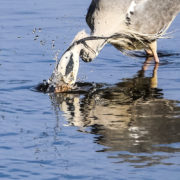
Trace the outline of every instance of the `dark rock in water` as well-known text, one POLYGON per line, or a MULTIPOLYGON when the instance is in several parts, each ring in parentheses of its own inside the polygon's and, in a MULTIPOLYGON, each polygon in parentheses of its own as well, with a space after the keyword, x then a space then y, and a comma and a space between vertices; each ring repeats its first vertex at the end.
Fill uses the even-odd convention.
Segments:
POLYGON ((50 84, 45 80, 43 80, 43 82, 39 84, 35 87, 36 90, 40 92, 47 93, 54 92, 55 88, 54 86, 50 84))

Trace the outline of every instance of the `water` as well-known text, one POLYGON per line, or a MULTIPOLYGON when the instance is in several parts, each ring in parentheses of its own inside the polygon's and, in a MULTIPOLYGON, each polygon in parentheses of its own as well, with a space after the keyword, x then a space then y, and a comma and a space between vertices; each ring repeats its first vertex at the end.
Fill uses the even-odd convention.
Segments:
POLYGON ((154 63, 150 64, 146 72, 142 71, 145 58, 141 57, 130 58, 123 55, 111 46, 106 46, 96 60, 91 63, 80 62, 79 81, 87 82, 79 85, 83 91, 66 94, 45 94, 34 91, 35 86, 51 76, 55 63, 55 56, 59 51, 59 56, 65 51, 77 32, 84 28, 89 31, 84 19, 90 1, 70 0, 63 1, 53 0, 49 1, 35 0, 28 1, 24 0, 15 1, 9 0, 1 0, 0 13, 0 85, 0 175, 0 179, 60 180, 65 179, 119 179, 141 179, 145 180, 164 179, 180 179, 180 92, 180 63, 179 58, 180 34, 178 30, 180 26, 180 15, 171 27, 170 31, 174 31, 174 38, 159 41, 159 51, 163 54, 171 56, 161 56, 161 63, 159 67, 154 67, 154 63))

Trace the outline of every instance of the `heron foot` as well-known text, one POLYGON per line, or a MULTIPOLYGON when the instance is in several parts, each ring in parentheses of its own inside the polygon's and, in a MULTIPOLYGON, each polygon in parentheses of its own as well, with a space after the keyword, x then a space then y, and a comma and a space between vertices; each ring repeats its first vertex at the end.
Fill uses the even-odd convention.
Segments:
POLYGON ((153 57, 153 51, 152 53, 151 49, 145 49, 145 51, 148 57, 153 57))

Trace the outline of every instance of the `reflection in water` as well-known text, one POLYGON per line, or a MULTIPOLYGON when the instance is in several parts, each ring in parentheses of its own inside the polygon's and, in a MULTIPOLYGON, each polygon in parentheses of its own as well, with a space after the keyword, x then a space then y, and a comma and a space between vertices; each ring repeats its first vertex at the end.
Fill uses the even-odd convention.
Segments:
POLYGON ((69 125, 78 126, 83 132, 87 132, 86 127, 91 127, 90 133, 96 134, 95 143, 103 145, 104 149, 100 150, 100 152, 115 152, 120 154, 109 156, 109 158, 121 158, 120 162, 141 163, 146 162, 146 164, 142 166, 148 165, 150 166, 154 164, 161 163, 162 159, 169 158, 164 155, 151 155, 158 151, 160 152, 167 153, 180 152, 180 147, 175 147, 171 144, 180 142, 180 107, 178 106, 178 102, 171 100, 164 99, 162 90, 157 87, 157 75, 158 65, 155 65, 152 77, 145 77, 144 73, 148 66, 148 60, 134 78, 124 80, 113 86, 101 86, 97 87, 89 84, 85 85, 92 90, 88 90, 83 94, 77 94, 79 93, 50 95, 53 102, 64 113, 69 125), (135 152, 137 156, 133 156, 135 152))

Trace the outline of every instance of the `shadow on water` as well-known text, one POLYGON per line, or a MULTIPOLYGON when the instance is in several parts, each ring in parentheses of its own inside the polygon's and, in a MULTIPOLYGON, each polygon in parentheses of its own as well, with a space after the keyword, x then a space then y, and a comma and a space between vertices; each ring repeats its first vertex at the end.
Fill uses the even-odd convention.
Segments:
POLYGON ((168 153, 180 152, 180 146, 173 146, 174 143, 180 143, 180 109, 178 101, 163 99, 163 89, 157 88, 158 82, 158 65, 155 65, 152 75, 152 77, 145 77, 145 71, 150 66, 148 59, 141 70, 132 78, 126 79, 114 85, 97 84, 89 83, 77 83, 77 87, 83 90, 70 93, 50 94, 51 100, 57 111, 62 111, 69 125, 79 127, 81 133, 87 133, 96 134, 94 142, 102 146, 102 149, 97 152, 116 153, 115 155, 108 155, 109 158, 115 159, 120 163, 128 162, 129 163, 135 163, 137 168, 138 167, 150 166, 158 164, 164 164, 163 159, 168 159, 169 155, 163 155, 163 153, 168 153), (155 155, 157 151, 162 153, 159 155, 155 155))

